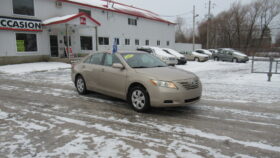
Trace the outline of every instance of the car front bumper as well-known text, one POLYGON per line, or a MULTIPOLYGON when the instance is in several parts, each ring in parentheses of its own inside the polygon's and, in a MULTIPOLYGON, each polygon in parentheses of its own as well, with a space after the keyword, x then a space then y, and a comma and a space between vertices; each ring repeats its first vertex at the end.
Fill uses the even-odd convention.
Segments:
POLYGON ((176 89, 167 88, 163 87, 155 87, 152 89, 148 90, 149 92, 150 98, 150 102, 152 107, 170 107, 185 106, 199 101, 202 94, 202 87, 200 82, 199 81, 199 85, 197 88, 193 89, 187 89, 178 83, 175 83, 178 88, 176 89))
POLYGON ((187 60, 185 59, 178 59, 178 65, 183 65, 187 63, 187 60))
POLYGON ((179 62, 177 60, 162 60, 168 65, 175 65, 179 62))
POLYGON ((237 61, 241 62, 245 62, 249 61, 249 58, 242 58, 244 59, 240 59, 237 61))

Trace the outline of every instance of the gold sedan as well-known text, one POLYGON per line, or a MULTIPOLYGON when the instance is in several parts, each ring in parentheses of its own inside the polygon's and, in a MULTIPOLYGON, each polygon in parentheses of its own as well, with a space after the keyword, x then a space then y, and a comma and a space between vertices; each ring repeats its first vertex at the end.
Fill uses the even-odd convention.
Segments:
POLYGON ((145 52, 118 52, 113 54, 106 52, 102 52, 98 53, 92 53, 79 62, 72 66, 72 79, 76 87, 79 94, 86 94, 87 91, 94 91, 128 101, 132 106, 132 108, 138 112, 145 112, 151 107, 169 107, 182 106, 196 102, 200 99, 202 91, 201 83, 198 77, 193 73, 172 67, 167 66, 165 63, 158 58, 145 52))

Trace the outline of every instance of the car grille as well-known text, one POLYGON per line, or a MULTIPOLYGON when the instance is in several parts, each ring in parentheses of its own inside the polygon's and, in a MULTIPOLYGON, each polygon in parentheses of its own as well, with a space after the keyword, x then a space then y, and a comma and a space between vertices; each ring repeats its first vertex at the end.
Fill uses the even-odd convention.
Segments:
POLYGON ((176 60, 176 58, 172 57, 170 57, 169 60, 176 60))
POLYGON ((181 60, 185 60, 185 57, 180 57, 181 60))
POLYGON ((186 80, 178 82, 184 87, 184 88, 188 90, 193 89, 195 89, 199 87, 199 80, 197 79, 189 79, 191 80, 186 80))

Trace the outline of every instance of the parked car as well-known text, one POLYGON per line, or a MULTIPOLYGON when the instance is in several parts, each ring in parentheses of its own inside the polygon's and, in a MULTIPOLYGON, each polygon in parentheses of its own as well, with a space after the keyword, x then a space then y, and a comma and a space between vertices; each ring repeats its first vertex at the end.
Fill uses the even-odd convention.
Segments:
POLYGON ((126 100, 132 105, 133 109, 139 112, 145 112, 151 107, 169 107, 182 106, 196 102, 200 99, 202 91, 202 86, 199 78, 194 73, 168 66, 162 61, 156 57, 148 53, 142 52, 121 52, 113 53, 104 52, 100 53, 94 53, 90 54, 79 62, 72 66, 72 71, 71 76, 74 83, 79 94, 85 94, 88 90, 97 92, 125 100, 126 100))
POLYGON ((243 53, 240 52, 236 50, 231 49, 227 49, 223 48, 225 49, 221 49, 218 53, 213 55, 214 60, 219 61, 219 60, 224 61, 238 62, 242 62, 246 63, 249 59, 248 56, 243 53))
POLYGON ((210 59, 212 57, 212 53, 210 51, 203 49, 198 49, 194 51, 201 54, 204 54, 209 56, 210 59))
POLYGON ((212 54, 213 57, 213 53, 214 54, 218 53, 218 50, 216 49, 208 49, 208 52, 209 50, 212 54))
POLYGON ((190 51, 187 51, 183 52, 179 52, 184 55, 186 56, 184 57, 188 58, 186 59, 190 61, 194 61, 203 62, 208 61, 209 57, 208 55, 202 54, 195 52, 190 51))
POLYGON ((186 57, 178 52, 172 49, 168 48, 162 48, 165 52, 176 57, 178 61, 178 65, 185 65, 187 62, 186 57))
POLYGON ((177 64, 178 62, 175 56, 169 54, 164 51, 161 48, 157 47, 143 46, 139 48, 137 48, 138 51, 142 51, 147 52, 159 58, 163 61, 168 65, 173 65, 173 66, 177 64))

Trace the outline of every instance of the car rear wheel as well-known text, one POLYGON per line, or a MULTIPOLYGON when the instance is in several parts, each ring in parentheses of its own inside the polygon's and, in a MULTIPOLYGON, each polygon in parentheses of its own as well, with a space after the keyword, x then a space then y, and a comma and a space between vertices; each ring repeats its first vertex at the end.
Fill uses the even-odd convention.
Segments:
POLYGON ((232 61, 232 62, 237 63, 238 62, 237 58, 233 58, 232 61))
POLYGON ((84 80, 82 76, 78 75, 80 76, 77 76, 76 81, 76 88, 79 94, 86 94, 87 91, 86 86, 85 80, 84 80))
POLYGON ((150 107, 150 105, 149 96, 147 92, 143 87, 137 86, 132 88, 131 88, 129 92, 129 98, 128 98, 130 103, 135 111, 140 112, 146 112, 150 107))

